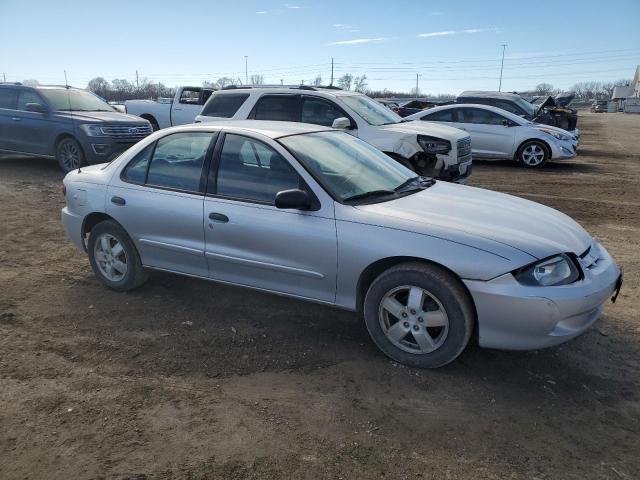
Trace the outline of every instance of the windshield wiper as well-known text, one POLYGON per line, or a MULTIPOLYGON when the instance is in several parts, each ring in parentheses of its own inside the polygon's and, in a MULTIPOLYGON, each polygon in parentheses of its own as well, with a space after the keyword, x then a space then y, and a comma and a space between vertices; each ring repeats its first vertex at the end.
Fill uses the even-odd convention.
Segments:
POLYGON ((389 190, 373 190, 371 191, 365 192, 347 197, 343 201, 347 202, 348 201, 353 201, 371 198, 386 196, 391 195, 395 195, 396 192, 389 190))
POLYGON ((431 186, 436 182, 432 178, 423 176, 417 176, 415 177, 411 177, 394 189, 395 193, 404 193, 415 190, 421 190, 431 186))

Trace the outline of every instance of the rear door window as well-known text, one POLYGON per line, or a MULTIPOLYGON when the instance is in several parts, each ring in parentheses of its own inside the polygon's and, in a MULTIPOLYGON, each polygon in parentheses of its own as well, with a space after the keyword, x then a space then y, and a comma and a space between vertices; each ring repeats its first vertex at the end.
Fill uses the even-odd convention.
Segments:
POLYGON ((491 111, 477 108, 463 108, 458 110, 458 118, 459 122, 477 124, 498 125, 502 125, 503 121, 505 118, 491 111))
POLYGON ((229 118, 233 117, 241 106, 250 95, 247 93, 235 93, 233 94, 225 94, 213 95, 206 104, 201 114, 204 116, 229 118))
POLYGON ((420 120, 428 121, 451 122, 455 122, 455 109, 447 109, 445 110, 437 111, 423 116, 420 120))
POLYGON ((263 95, 258 101, 254 107, 250 117, 257 120, 269 120, 295 122, 299 122, 299 96, 295 95, 263 95))
POLYGON ((0 88, 0 108, 9 109, 15 109, 16 105, 16 99, 17 93, 15 88, 0 88))

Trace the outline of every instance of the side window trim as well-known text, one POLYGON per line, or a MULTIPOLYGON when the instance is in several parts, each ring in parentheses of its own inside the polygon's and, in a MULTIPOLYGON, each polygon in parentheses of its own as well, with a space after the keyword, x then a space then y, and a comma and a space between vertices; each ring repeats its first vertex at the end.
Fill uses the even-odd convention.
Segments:
MULTIPOLYGON (((201 172, 200 182, 198 192, 194 191, 174 188, 158 185, 148 183, 148 179, 149 171, 155 152, 159 140, 163 139, 175 134, 166 135, 153 142, 153 146, 146 167, 144 183, 136 182, 125 178, 124 174, 130 164, 136 159, 137 155, 143 152, 149 145, 136 154, 121 170, 119 177, 122 182, 134 185, 155 189, 203 196, 206 194, 207 182, 207 175, 209 171, 212 158, 221 136, 223 136, 223 131, 213 131, 211 140, 207 150, 201 172)), ((194 131, 178 132, 179 133, 199 133, 194 131)))

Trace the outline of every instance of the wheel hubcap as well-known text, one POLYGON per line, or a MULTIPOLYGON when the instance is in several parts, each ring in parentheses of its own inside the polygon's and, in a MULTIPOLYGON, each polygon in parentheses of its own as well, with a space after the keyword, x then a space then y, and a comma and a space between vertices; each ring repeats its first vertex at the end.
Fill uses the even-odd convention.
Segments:
POLYGON ((77 148, 73 143, 69 142, 64 142, 60 147, 60 153, 64 166, 68 169, 74 169, 80 167, 80 157, 79 152, 77 148))
POLYGON ((117 238, 109 234, 101 234, 95 242, 94 253, 94 257, 101 274, 109 280, 116 282, 122 280, 126 274, 128 268, 127 259, 123 246, 117 238))
POLYGON ((387 292, 380 303, 379 312, 379 320, 383 331, 388 339, 397 347, 407 352, 417 354, 425 354, 433 352, 443 345, 448 333, 449 321, 446 312, 440 301, 431 293, 421 287, 413 286, 399 286, 387 292))
POLYGON ((526 147, 522 152, 522 159, 525 164, 534 166, 539 164, 543 162, 545 155, 545 153, 542 147, 534 144, 526 147))

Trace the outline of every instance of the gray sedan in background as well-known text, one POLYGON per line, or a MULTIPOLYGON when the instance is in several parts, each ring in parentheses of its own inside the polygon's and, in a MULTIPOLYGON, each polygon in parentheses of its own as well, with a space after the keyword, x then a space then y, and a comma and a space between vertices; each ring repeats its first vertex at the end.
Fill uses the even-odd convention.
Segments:
POLYGON ((234 121, 171 128, 154 133, 110 163, 82 168, 65 176, 63 188, 67 204, 61 218, 71 240, 86 252, 95 274, 106 287, 122 292, 142 285, 150 268, 276 293, 361 312, 374 343, 390 358, 413 367, 434 368, 450 363, 464 350, 476 328, 480 346, 509 349, 534 349, 558 344, 581 334, 600 316, 605 301, 619 291, 622 273, 605 248, 568 216, 545 206, 505 194, 419 177, 370 145, 345 133, 321 126, 281 122, 234 121))

